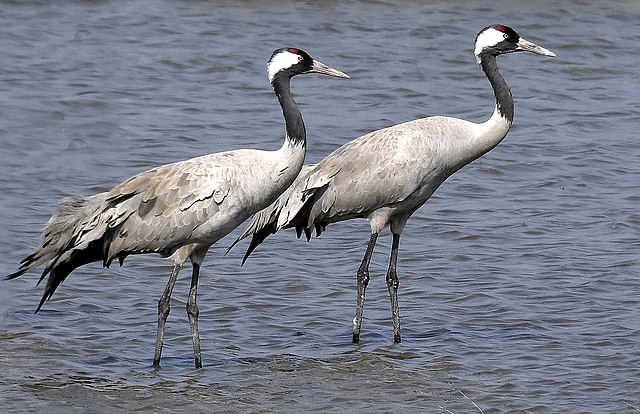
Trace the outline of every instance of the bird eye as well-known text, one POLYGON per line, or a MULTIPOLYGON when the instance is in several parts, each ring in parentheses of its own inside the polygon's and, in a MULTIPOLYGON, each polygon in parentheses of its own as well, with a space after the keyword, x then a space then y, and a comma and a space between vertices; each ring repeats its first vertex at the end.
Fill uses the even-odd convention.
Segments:
POLYGON ((301 61, 305 58, 303 56, 299 55, 298 56, 298 61, 301 61))
POLYGON ((509 34, 505 33, 503 33, 503 38, 505 39, 509 38, 509 34))

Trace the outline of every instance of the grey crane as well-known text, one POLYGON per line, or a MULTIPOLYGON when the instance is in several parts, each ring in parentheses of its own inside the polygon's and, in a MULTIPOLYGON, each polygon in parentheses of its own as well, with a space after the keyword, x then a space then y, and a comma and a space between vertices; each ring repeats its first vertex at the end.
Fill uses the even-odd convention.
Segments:
POLYGON ((41 245, 21 262, 20 270, 5 277, 12 279, 46 263, 38 284, 48 275, 47 285, 36 312, 73 270, 88 263, 99 261, 107 268, 115 258, 122 264, 129 254, 158 253, 173 260, 174 266, 166 288, 158 303, 158 328, 153 365, 159 367, 166 320, 170 310, 170 297, 181 266, 190 258, 192 265, 192 278, 187 303, 187 312, 191 330, 196 368, 202 367, 196 296, 200 267, 209 248, 256 212, 266 207, 293 182, 303 165, 306 149, 306 131, 300 111, 290 91, 290 81, 293 76, 306 73, 318 73, 348 79, 346 74, 323 64, 298 48, 280 48, 273 53, 268 63, 269 80, 282 108, 286 129, 284 144, 276 151, 245 149, 216 153, 154 168, 134 176, 106 192, 88 197, 71 197, 62 199, 44 231, 41 245))
POLYGON ((252 239, 243 260, 271 234, 284 228, 296 228, 298 237, 304 232, 308 240, 314 228, 317 236, 331 223, 357 218, 366 218, 370 221, 371 236, 357 274, 357 298, 356 313, 353 323, 353 343, 359 342, 366 286, 369 280, 369 265, 379 232, 388 224, 393 237, 389 265, 386 280, 391 302, 395 342, 401 342, 399 309, 397 296, 398 280, 396 269, 400 235, 409 217, 428 200, 437 188, 453 173, 488 152, 501 142, 508 132, 513 121, 514 105, 510 90, 498 70, 496 56, 520 50, 553 57, 553 53, 522 38, 512 28, 502 25, 493 25, 482 29, 476 37, 474 53, 477 61, 491 84, 495 97, 495 111, 485 123, 475 123, 460 119, 439 116, 418 119, 372 132, 345 144, 334 151, 315 166, 306 166, 294 183, 271 205, 255 215, 235 243, 252 234, 252 239))

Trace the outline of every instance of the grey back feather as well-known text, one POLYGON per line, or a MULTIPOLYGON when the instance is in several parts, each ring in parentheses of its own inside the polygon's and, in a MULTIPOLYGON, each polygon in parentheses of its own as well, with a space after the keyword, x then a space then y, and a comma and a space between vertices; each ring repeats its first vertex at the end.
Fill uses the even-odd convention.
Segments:
POLYGON ((429 117, 403 123, 369 133, 343 145, 315 165, 306 165, 289 189, 268 207, 254 215, 234 244, 248 236, 270 227, 272 233, 284 228, 296 227, 299 232, 315 228, 317 232, 330 223, 364 216, 383 208, 411 211, 423 204, 446 178, 468 162, 463 155, 468 150, 478 125, 464 120, 446 117, 429 117))

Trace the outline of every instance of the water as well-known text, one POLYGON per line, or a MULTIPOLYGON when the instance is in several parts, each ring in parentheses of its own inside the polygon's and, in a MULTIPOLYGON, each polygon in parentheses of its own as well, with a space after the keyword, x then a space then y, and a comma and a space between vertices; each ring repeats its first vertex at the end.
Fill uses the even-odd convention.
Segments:
POLYGON ((348 82, 319 76, 296 77, 292 85, 308 128, 308 161, 315 162, 341 144, 371 130, 428 115, 443 114, 481 121, 492 112, 492 93, 472 57, 473 40, 478 30, 491 23, 508 23, 524 37, 558 53, 556 59, 521 54, 502 57, 498 62, 517 102, 513 131, 495 150, 450 178, 409 222, 401 241, 399 271, 403 343, 393 345, 389 306, 384 279, 391 237, 384 233, 374 254, 360 346, 349 343, 355 300, 355 273, 369 236, 367 221, 341 222, 310 243, 295 240, 291 232, 274 235, 240 268, 244 244, 223 256, 237 231, 212 248, 203 267, 199 300, 204 369, 195 371, 184 306, 189 272, 184 271, 174 293, 161 370, 151 368, 156 326, 156 306, 172 264, 156 256, 130 257, 123 268, 91 265, 75 271, 37 315, 32 314, 43 291, 35 287, 37 273, 0 284, 0 403, 3 411, 110 412, 412 412, 640 412, 640 267, 638 260, 640 226, 637 127, 640 119, 638 70, 640 5, 634 1, 604 3, 574 0, 566 2, 379 2, 252 2, 248 4, 192 2, 2 2, 0 12, 3 63, 0 69, 0 221, 0 274, 10 274, 38 242, 39 234, 60 196, 100 192, 146 168, 207 153, 242 147, 277 149, 283 137, 282 115, 267 82, 265 64, 274 48, 294 45, 352 76, 348 82))

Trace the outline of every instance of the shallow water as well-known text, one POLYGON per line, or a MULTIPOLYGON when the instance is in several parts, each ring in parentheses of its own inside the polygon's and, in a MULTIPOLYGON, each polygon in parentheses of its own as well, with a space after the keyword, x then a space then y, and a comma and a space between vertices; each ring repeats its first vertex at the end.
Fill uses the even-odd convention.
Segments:
POLYGON ((640 412, 640 267, 638 260, 640 227, 637 129, 640 119, 637 57, 640 53, 640 6, 635 2, 571 2, 408 2, 401 6, 391 2, 255 2, 237 7, 236 2, 0 2, 0 33, 4 58, 0 71, 0 252, 0 274, 10 274, 34 246, 59 197, 103 191, 146 168, 211 152, 244 147, 275 149, 282 143, 283 120, 266 78, 265 64, 274 48, 299 46, 318 59, 351 75, 349 82, 315 75, 295 78, 292 85, 308 129, 308 162, 317 161, 337 146, 371 130, 438 113, 482 122, 493 110, 491 89, 472 58, 473 38, 482 27, 494 23, 508 23, 524 37, 556 52, 556 59, 524 54, 501 57, 498 62, 516 100, 516 118, 509 136, 496 149, 451 177, 409 222, 401 240, 399 267, 403 343, 394 345, 384 277, 391 237, 384 233, 373 257, 360 345, 350 344, 355 297, 355 273, 370 234, 365 220, 335 224, 313 242, 296 241, 292 231, 274 235, 240 268, 245 242, 223 257, 237 230, 212 248, 203 266, 199 297, 204 369, 194 370, 184 302, 188 288, 188 272, 183 272, 173 296, 161 369, 151 368, 156 328, 156 303, 169 275, 171 263, 155 256, 130 257, 122 268, 102 269, 97 263, 75 271, 37 315, 33 313, 42 292, 35 273, 0 283, 0 403, 4 413, 56 408, 56 412, 364 412, 640 412))

